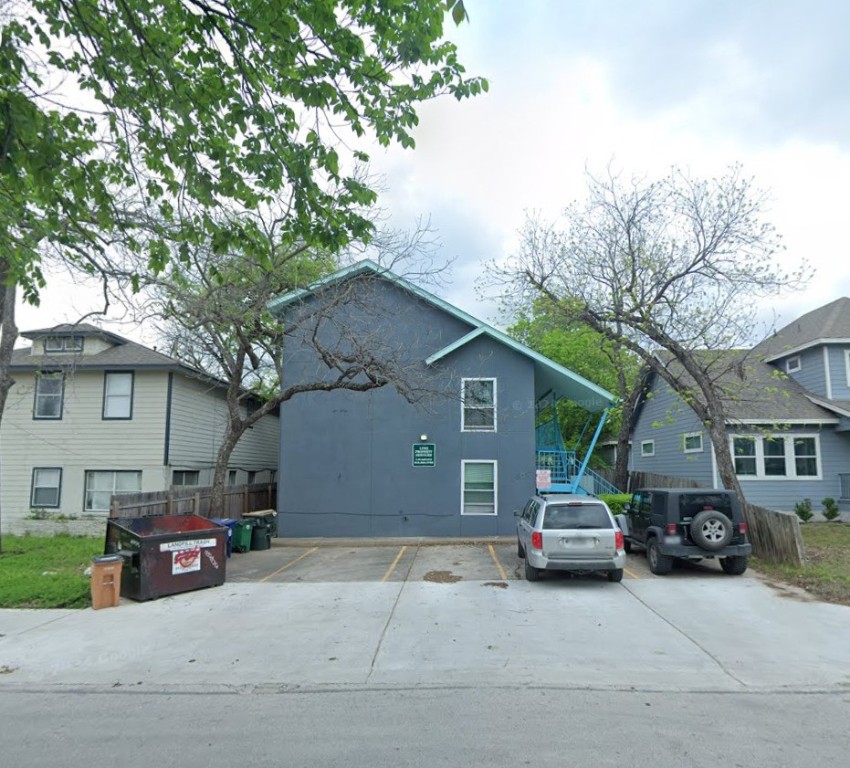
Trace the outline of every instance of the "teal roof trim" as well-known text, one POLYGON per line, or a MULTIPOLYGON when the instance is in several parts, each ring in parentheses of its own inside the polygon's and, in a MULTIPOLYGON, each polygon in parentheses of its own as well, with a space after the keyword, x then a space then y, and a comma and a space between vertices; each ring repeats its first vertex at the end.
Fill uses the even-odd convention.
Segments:
POLYGON ((477 338, 486 335, 533 361, 540 391, 551 389, 577 402, 586 410, 595 412, 616 404, 618 400, 616 396, 510 337, 506 334, 461 310, 409 281, 396 275, 389 270, 367 259, 343 269, 317 281, 306 288, 285 294, 270 301, 267 306, 273 314, 279 315, 289 306, 335 284, 364 273, 371 273, 382 277, 473 327, 471 331, 427 358, 425 362, 430 365, 444 358, 477 338))

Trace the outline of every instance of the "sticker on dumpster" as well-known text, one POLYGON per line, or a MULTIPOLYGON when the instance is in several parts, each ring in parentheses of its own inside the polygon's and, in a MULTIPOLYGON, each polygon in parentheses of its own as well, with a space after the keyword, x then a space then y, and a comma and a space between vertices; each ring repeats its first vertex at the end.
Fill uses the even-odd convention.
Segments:
POLYGON ((180 551, 197 548, 201 548, 214 547, 218 541, 214 538, 209 538, 205 539, 185 540, 170 542, 160 543, 160 552, 171 551, 180 551))
POLYGON ((172 552, 172 575, 200 571, 201 567, 201 547, 194 547, 192 548, 172 552))

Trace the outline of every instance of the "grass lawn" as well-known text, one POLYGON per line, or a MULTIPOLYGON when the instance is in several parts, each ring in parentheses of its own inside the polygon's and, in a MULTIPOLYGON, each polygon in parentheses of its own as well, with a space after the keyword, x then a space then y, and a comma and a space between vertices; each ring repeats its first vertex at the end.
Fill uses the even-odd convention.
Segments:
POLYGON ((74 537, 66 535, 57 535, 53 537, 7 535, 2 538, 3 551, 0 557, 0 608, 84 608, 91 605, 90 592, 90 580, 84 574, 85 569, 90 566, 92 557, 103 553, 103 537, 74 537))
POLYGON ((786 582, 802 588, 821 599, 826 601, 850 605, 850 524, 838 522, 811 522, 800 525, 809 562, 803 567, 771 564, 752 557, 752 567, 766 576, 786 582))

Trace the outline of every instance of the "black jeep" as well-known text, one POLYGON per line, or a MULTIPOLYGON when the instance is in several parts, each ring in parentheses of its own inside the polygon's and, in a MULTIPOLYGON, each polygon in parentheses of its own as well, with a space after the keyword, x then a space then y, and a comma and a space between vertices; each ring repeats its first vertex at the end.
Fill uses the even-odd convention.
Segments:
POLYGON ((630 503, 616 519, 624 535, 626 553, 635 545, 645 548, 650 569, 655 574, 662 575, 670 572, 674 558, 692 559, 719 558, 723 569, 727 574, 738 575, 745 573, 752 547, 747 538, 747 528, 740 501, 734 492, 722 489, 669 489, 641 489, 634 492, 630 503))

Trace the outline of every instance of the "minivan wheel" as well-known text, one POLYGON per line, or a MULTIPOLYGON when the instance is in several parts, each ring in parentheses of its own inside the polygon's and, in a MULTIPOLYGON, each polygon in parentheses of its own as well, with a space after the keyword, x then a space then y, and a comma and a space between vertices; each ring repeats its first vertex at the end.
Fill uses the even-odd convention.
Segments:
POLYGON ((623 569, 616 569, 614 570, 609 570, 607 573, 608 580, 611 582, 618 582, 622 581, 624 572, 623 569))
POLYGON ((527 581, 532 582, 538 581, 540 577, 540 570, 530 565, 527 559, 525 561, 525 577, 527 581))
POLYGON ((724 572, 730 575, 741 575, 747 570, 748 564, 748 558, 745 556, 729 556, 731 557, 720 558, 720 563, 724 572))
POLYGON ((673 560, 671 557, 662 554, 659 550, 657 539, 653 538, 648 541, 646 550, 649 567, 651 572, 656 575, 666 575, 672 570, 673 560))
POLYGON ((521 542, 518 537, 517 542, 517 554, 519 558, 523 559, 526 555, 525 550, 521 542))

